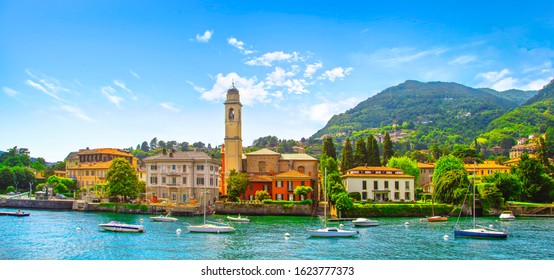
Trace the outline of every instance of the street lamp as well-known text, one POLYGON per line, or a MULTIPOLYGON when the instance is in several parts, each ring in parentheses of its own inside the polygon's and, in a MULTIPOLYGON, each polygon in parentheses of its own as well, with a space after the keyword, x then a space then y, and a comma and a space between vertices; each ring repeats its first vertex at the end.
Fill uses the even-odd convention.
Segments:
POLYGON ((30 189, 28 195, 29 199, 31 196, 32 192, 32 188, 33 182, 29 182, 30 189))

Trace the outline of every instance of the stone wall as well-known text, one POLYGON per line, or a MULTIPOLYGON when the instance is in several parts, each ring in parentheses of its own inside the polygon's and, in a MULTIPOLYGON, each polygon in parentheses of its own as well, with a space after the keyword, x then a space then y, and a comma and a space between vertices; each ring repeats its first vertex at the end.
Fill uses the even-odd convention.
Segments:
POLYGON ((215 205, 216 209, 216 214, 235 214, 258 216, 308 216, 312 215, 312 205, 302 205, 294 204, 290 205, 276 204, 248 203, 237 203, 216 201, 215 205))
POLYGON ((18 208, 44 209, 49 210, 71 210, 73 205, 73 200, 44 200, 22 199, 6 199, 3 207, 18 208))

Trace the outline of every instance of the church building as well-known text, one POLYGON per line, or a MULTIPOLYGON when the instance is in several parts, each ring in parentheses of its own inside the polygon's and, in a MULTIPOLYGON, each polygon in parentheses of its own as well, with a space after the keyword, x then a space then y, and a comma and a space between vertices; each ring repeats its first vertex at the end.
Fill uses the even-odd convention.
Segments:
POLYGON ((256 191, 263 190, 268 191, 272 200, 283 200, 298 201, 311 198, 315 203, 314 195, 318 193, 318 160, 311 156, 304 153, 292 154, 281 154, 265 148, 254 152, 244 154, 242 148, 242 106, 239 91, 234 86, 227 91, 225 106, 225 136, 222 151, 222 159, 220 193, 228 194, 226 180, 232 170, 247 173, 250 179, 250 185, 240 199, 245 200, 255 200, 256 191), (314 191, 305 197, 294 194, 294 189, 299 186, 311 186, 314 191))

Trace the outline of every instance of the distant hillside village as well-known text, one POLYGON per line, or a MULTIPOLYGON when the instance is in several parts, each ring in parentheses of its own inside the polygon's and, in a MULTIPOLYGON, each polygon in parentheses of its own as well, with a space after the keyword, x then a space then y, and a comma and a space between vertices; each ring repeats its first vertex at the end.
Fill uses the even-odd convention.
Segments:
MULTIPOLYGON (((223 111, 225 115, 225 136, 222 144, 215 147, 198 142, 191 145, 187 142, 165 141, 154 138, 149 142, 145 141, 134 148, 122 149, 101 147, 80 149, 69 153, 64 162, 49 165, 40 158, 31 161, 28 149, 15 147, 0 155, 0 190, 14 193, 42 191, 49 187, 52 192, 92 201, 101 201, 111 195, 107 190, 109 174, 115 160, 122 159, 132 167, 132 173, 137 179, 138 195, 131 198, 146 203, 196 204, 201 195, 209 194, 211 204, 217 200, 252 201, 270 200, 295 202, 308 201, 315 204, 324 198, 323 187, 325 170, 340 172, 332 183, 327 183, 333 191, 343 192, 356 201, 394 202, 415 201, 434 192, 434 179, 436 164, 443 157, 449 155, 459 158, 466 173, 481 178, 498 173, 511 173, 523 158, 540 158, 545 156, 545 143, 551 143, 548 133, 517 139, 517 143, 508 142, 492 147, 480 147, 478 140, 468 145, 459 145, 450 150, 434 145, 424 150, 414 150, 412 146, 404 147, 400 140, 409 136, 409 125, 393 123, 389 130, 364 130, 358 132, 335 134, 324 134, 317 138, 303 139, 297 142, 292 140, 278 140, 274 135, 256 139, 254 146, 244 148, 242 141, 242 108, 239 91, 233 86, 227 93, 223 111), (405 158, 415 163, 417 171, 400 164, 389 164, 394 158, 405 158), (333 139, 344 139, 335 144, 333 139)), ((548 162, 541 161, 547 166, 553 159, 548 157, 548 162)), ((421 123, 431 121, 421 119, 421 123)), ((332 201, 338 200, 337 195, 332 201)))

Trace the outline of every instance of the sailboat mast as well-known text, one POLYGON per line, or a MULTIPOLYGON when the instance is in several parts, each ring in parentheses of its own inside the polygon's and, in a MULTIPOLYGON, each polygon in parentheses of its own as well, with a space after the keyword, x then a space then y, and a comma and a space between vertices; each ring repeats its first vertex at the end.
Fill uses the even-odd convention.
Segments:
POLYGON ((476 227, 476 200, 475 193, 476 195, 475 186, 476 168, 476 161, 474 161, 474 165, 473 182, 473 216, 473 220, 474 230, 476 227))
POLYGON ((325 199, 324 212, 324 228, 326 228, 326 217, 327 199, 326 187, 327 185, 327 168, 325 168, 324 177, 324 195, 325 199))

